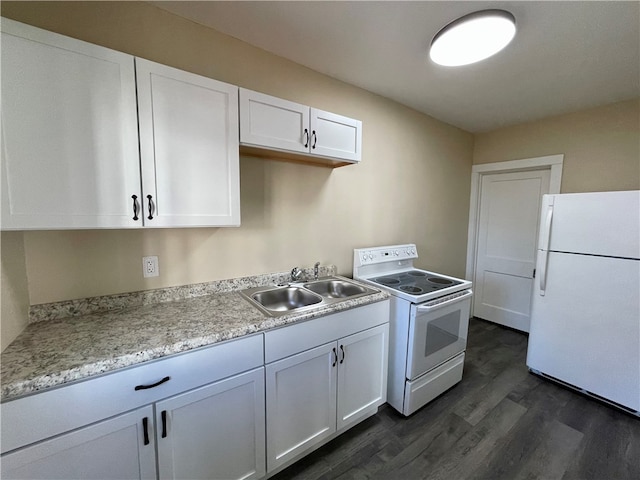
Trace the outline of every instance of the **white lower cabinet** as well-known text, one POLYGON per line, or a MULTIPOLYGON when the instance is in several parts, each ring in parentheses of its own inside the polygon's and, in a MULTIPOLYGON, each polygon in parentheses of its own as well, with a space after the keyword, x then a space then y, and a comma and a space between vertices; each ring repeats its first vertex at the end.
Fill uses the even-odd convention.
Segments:
POLYGON ((275 473, 374 413, 386 400, 389 301, 383 301, 188 352, 6 402, 0 408, 2 432, 0 479, 225 479, 259 479, 275 473))
POLYGON ((300 456, 304 451, 332 435, 336 430, 336 398, 337 376, 335 357, 335 342, 301 353, 266 366, 267 402, 267 455, 269 472, 300 456))
POLYGON ((5 402, 0 406, 2 435, 1 478, 66 479, 239 479, 262 478, 265 474, 264 336, 257 334, 176 355, 55 389, 5 402))
POLYGON ((388 351, 388 340, 389 330, 386 324, 346 337, 338 342, 338 353, 340 357, 338 365, 337 422, 337 429, 340 430, 354 425, 363 419, 376 413, 379 406, 386 402, 388 351))
POLYGON ((386 400, 388 345, 388 324, 383 324, 266 365, 267 437, 267 471, 272 472, 291 463, 345 429, 374 414, 386 400))
POLYGON ((152 434, 153 407, 147 406, 129 413, 65 434, 2 456, 2 479, 58 479, 62 480, 79 479, 91 480, 122 479, 156 479, 156 467, 155 444, 152 434), (145 421, 147 428, 145 433, 145 421))
POLYGON ((156 433, 158 453, 159 478, 164 479, 252 479, 261 478, 265 473, 265 425, 264 368, 260 368, 223 381, 156 403, 156 433))

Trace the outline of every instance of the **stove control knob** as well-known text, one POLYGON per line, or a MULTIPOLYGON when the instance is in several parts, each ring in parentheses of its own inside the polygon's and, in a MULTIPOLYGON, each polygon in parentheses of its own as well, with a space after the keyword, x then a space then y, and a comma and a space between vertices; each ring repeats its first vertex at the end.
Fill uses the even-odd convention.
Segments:
POLYGON ((396 251, 394 252, 396 256, 399 256, 399 251, 398 250, 394 250, 396 251))

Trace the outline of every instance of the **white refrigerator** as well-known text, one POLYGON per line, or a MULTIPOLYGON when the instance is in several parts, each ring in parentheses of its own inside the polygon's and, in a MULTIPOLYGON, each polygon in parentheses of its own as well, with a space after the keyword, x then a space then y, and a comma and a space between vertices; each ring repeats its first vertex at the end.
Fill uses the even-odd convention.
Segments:
POLYGON ((527 359, 527 365, 530 370, 613 404, 640 417, 640 191, 543 195, 540 232, 527 359))

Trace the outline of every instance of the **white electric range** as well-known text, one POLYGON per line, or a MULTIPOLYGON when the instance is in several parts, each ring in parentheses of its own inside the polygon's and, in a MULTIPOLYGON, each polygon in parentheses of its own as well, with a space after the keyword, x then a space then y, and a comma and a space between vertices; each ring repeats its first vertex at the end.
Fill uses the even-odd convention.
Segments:
POLYGON ((354 249, 353 278, 386 290, 391 294, 388 393, 387 402, 401 413, 408 416, 460 381, 462 377, 472 291, 472 282, 415 268, 412 263, 418 258, 417 247, 413 244, 354 249))

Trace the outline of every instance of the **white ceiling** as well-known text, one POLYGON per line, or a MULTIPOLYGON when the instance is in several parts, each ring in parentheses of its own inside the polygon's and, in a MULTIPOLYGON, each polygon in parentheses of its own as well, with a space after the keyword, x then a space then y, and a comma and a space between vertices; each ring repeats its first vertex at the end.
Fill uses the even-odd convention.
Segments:
POLYGON ((392 99, 438 119, 471 132, 480 132, 640 96, 640 2, 542 1, 475 1, 469 2, 447 1, 350 1, 292 2, 270 1, 201 1, 153 2, 159 7, 220 31, 317 71, 392 99), (486 8, 501 8, 515 14, 518 32, 506 50, 484 62, 464 67, 443 67, 433 64, 428 57, 428 46, 433 36, 445 25, 459 16, 486 8))

